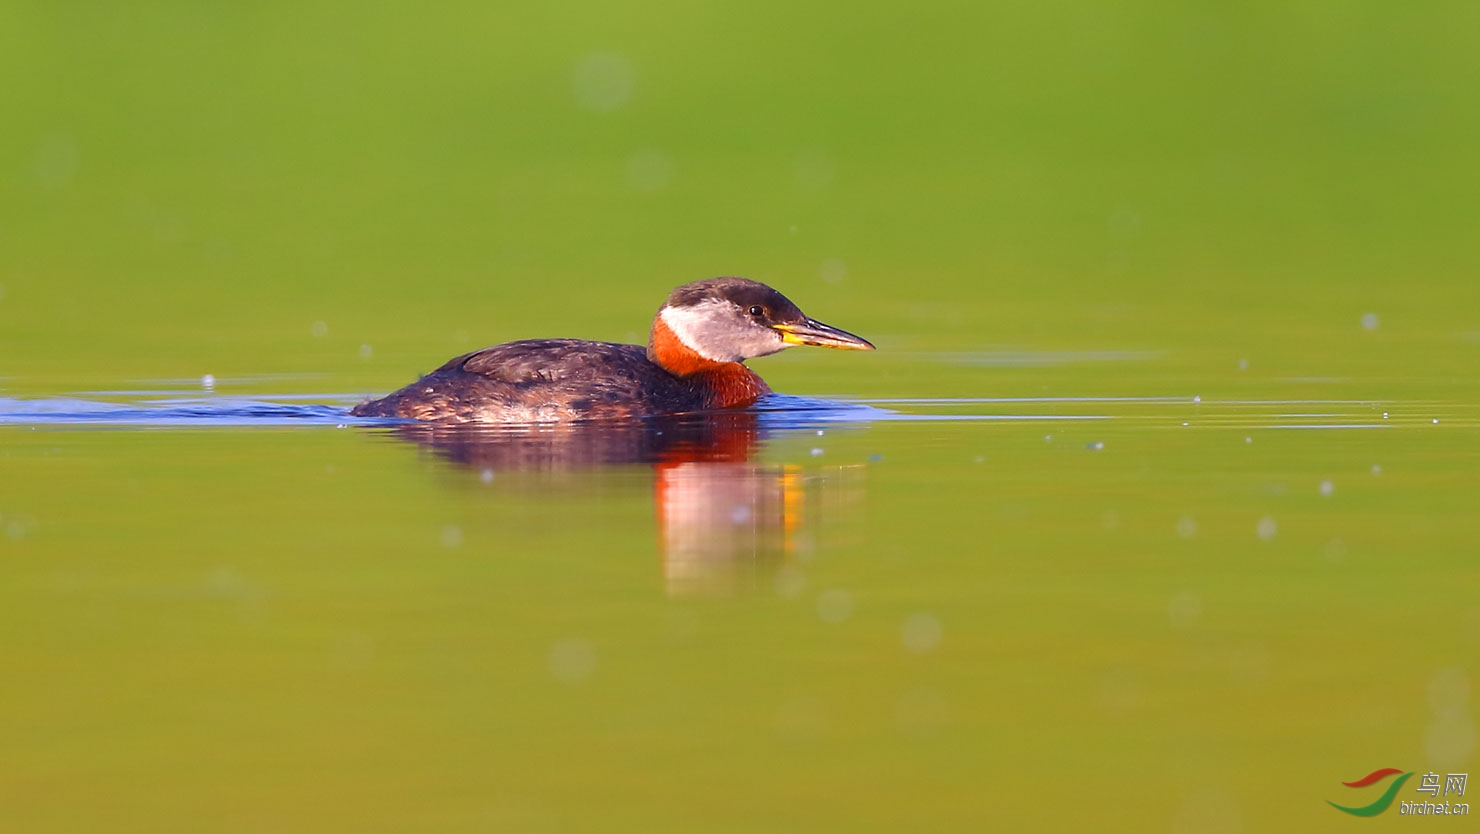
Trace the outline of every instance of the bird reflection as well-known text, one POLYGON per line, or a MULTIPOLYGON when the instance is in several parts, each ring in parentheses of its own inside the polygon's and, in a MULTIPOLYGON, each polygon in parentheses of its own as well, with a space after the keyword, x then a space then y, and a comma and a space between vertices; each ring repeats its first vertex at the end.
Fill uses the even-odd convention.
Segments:
POLYGON ((848 486, 839 471, 804 473, 800 466, 759 462, 755 459, 765 439, 786 429, 762 428, 757 413, 740 411, 681 417, 572 425, 489 427, 409 425, 395 428, 395 433, 457 466, 480 472, 487 479, 515 472, 537 475, 520 483, 551 486, 589 480, 596 472, 650 472, 665 585, 670 594, 724 593, 751 587, 770 579, 788 562, 806 554, 807 497, 831 482, 848 486))

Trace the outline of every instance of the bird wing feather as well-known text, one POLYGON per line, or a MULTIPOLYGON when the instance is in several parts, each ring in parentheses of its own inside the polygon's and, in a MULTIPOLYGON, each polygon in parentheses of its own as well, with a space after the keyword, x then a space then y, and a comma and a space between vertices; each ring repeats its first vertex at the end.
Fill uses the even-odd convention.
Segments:
POLYGON ((648 369, 645 349, 638 346, 570 339, 541 339, 511 342, 483 349, 451 360, 439 370, 460 370, 511 384, 522 384, 589 379, 610 379, 614 376, 636 375, 648 369))

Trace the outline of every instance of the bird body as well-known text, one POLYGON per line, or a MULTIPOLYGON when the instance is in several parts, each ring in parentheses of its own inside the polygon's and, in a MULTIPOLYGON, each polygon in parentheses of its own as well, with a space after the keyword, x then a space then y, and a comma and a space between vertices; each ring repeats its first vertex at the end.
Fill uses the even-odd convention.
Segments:
POLYGON ((772 390, 743 361, 801 343, 870 351, 874 346, 860 338, 808 318, 780 293, 761 283, 738 278, 720 278, 683 285, 672 292, 654 320, 647 347, 571 339, 547 339, 510 342, 456 357, 410 386, 353 408, 352 415, 368 417, 391 417, 441 423, 549 423, 653 416, 745 407, 772 390))

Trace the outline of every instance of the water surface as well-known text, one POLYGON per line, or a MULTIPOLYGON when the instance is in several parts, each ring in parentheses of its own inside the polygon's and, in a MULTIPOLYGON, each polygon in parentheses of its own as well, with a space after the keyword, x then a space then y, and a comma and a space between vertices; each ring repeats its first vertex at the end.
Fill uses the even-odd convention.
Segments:
POLYGON ((1410 762, 1463 762, 1474 746, 1464 686, 1480 631, 1474 568, 1477 408, 1442 401, 1214 400, 1179 396, 841 400, 778 398, 750 412, 604 425, 466 429, 347 420, 343 398, 135 390, 0 400, 5 650, 14 669, 7 720, 11 818, 54 827, 83 824, 105 808, 145 830, 219 819, 226 828, 393 829, 409 823, 452 830, 664 827, 897 830, 906 827, 1142 828, 1103 816, 1128 802, 1159 825, 1205 815, 1327 823, 1322 799, 1377 749, 1410 762), (1051 827, 1023 798, 1050 772, 1066 783, 1051 827), (57 804, 51 796, 85 780, 87 803, 57 804))

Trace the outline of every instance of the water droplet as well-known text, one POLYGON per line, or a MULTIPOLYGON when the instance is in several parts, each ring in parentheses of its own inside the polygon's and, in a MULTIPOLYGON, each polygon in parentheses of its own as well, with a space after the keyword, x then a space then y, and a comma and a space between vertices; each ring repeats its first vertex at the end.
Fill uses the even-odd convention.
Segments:
POLYGON ((367 667, 374 661, 376 653, 376 643, 369 635, 359 631, 351 631, 340 636, 334 651, 334 662, 338 665, 353 669, 361 669, 367 667))
POLYGON ((1234 797, 1216 788, 1206 788, 1192 794, 1183 802, 1174 819, 1171 828, 1172 834, 1238 834, 1244 830, 1240 805, 1234 797))
POLYGON ((1475 726, 1470 711, 1471 684, 1463 668, 1451 667, 1437 671, 1430 679, 1427 690, 1427 700, 1435 719, 1425 733, 1425 751, 1436 764, 1444 768, 1456 767, 1468 759, 1475 746, 1475 726))
POLYGON ((1267 678, 1269 674, 1270 658, 1268 650, 1258 644, 1246 643, 1233 649, 1227 658, 1229 675, 1238 683, 1253 684, 1267 678))
POLYGON ((1452 714, 1436 718, 1424 733, 1424 749, 1430 763, 1442 771, 1457 768, 1469 760, 1475 748, 1476 730, 1474 720, 1467 714, 1452 714))
POLYGON ((1339 539, 1332 539, 1326 543, 1323 549, 1324 555, 1327 561, 1334 564, 1343 562, 1347 555, 1347 548, 1344 542, 1339 539))
POLYGON ((830 589, 820 593, 817 599, 817 615, 822 621, 831 624, 838 624, 844 622, 852 615, 854 604, 852 594, 845 590, 837 589, 830 589))
POLYGON ((572 74, 572 88, 578 105, 588 111, 600 113, 612 112, 624 106, 632 95, 635 79, 635 72, 630 62, 619 54, 602 52, 588 55, 577 63, 572 74))
POLYGON ((1141 216, 1134 208, 1127 206, 1121 206, 1113 211, 1109 219, 1109 228, 1116 234, 1123 237, 1133 234, 1141 225, 1142 220, 1141 216))
POLYGON ((659 191, 667 187, 674 177, 675 167, 671 159, 666 155, 654 149, 645 149, 632 154, 627 160, 625 173, 628 184, 635 191, 650 193, 659 191))
POLYGON ((1256 532, 1260 540, 1265 541, 1270 541, 1276 536, 1278 529, 1276 521, 1271 517, 1266 516, 1260 519, 1256 528, 1256 532))
POLYGON ((595 651, 589 642, 578 638, 565 638, 553 644, 548 657, 548 667, 551 675, 560 682, 573 685, 583 683, 591 677, 596 667, 595 651))
POLYGON ((923 611, 910 616, 903 624, 902 633, 902 642, 907 650, 918 653, 930 652, 939 645, 943 635, 942 623, 933 615, 923 611))
POLYGON ((793 167, 795 178, 800 185, 809 190, 821 190, 831 183, 836 175, 836 164, 830 156, 819 150, 812 150, 800 154, 796 159, 793 167))
POLYGON ((776 727, 778 735, 786 742, 796 744, 814 742, 825 736, 828 728, 828 716, 821 701, 811 697, 798 697, 782 705, 777 714, 776 727))
POLYGON ((1144 699, 1141 685, 1130 671, 1125 669, 1113 669, 1100 681, 1096 694, 1096 699, 1103 710, 1115 716, 1126 716, 1140 706, 1144 699))
POLYGON ((1463 669, 1455 666, 1437 671, 1431 678, 1428 686, 1427 697, 1431 709, 1435 714, 1440 716, 1465 712, 1468 708, 1471 695, 1471 684, 1463 669))
POLYGON ((845 262, 837 258, 829 258, 822 262, 819 269, 820 276, 823 281, 834 284, 841 282, 846 277, 847 269, 845 262))
POLYGON ((775 589, 778 595, 789 598, 797 597, 806 588, 806 578, 804 573, 794 566, 787 565, 777 571, 774 582, 775 589))
POLYGON ((1168 604, 1167 611, 1168 619, 1173 627, 1184 628, 1194 625, 1201 617, 1203 609, 1200 596, 1190 591, 1183 591, 1172 597, 1168 604))
POLYGON ((1176 523, 1176 531, 1179 536, 1184 539, 1191 539, 1196 535, 1197 529, 1197 524, 1195 519, 1190 516, 1184 516, 1176 523))
POLYGON ((62 135, 48 137, 36 151, 32 169, 32 175, 38 184, 47 189, 57 189, 67 185, 73 180, 80 166, 80 153, 77 145, 71 137, 62 135))
POLYGON ((900 730, 908 736, 923 738, 935 736, 947 725, 949 717, 949 711, 944 697, 938 691, 922 688, 908 691, 901 697, 896 706, 896 717, 900 730))

